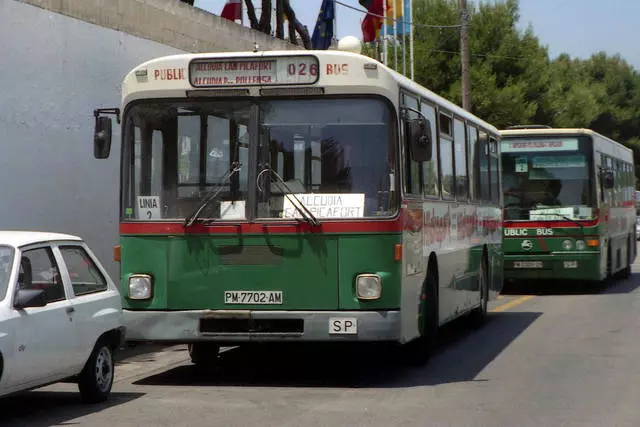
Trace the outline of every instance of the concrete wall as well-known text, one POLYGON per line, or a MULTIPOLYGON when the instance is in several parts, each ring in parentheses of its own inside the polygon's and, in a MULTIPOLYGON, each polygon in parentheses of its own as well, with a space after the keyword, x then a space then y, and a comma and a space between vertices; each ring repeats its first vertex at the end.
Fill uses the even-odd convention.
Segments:
POLYGON ((297 47, 285 41, 276 39, 263 33, 252 30, 212 14, 185 4, 176 0, 18 0, 44 9, 137 36, 190 52, 202 52, 252 50, 256 42, 262 50, 296 49, 297 47))
MULTIPOLYGON (((92 146, 94 107, 119 107, 121 81, 125 74, 138 64, 154 57, 192 50, 217 50, 221 42, 235 49, 252 48, 254 40, 269 42, 265 35, 243 30, 237 25, 171 0, 24 0, 0 0, 0 168, 0 229, 34 229, 72 233, 84 237, 107 267, 114 280, 118 280, 118 266, 112 259, 112 248, 118 241, 119 132, 115 130, 111 159, 94 160, 92 146), (116 30, 102 27, 88 22, 113 26, 116 30), (118 30, 131 31, 134 36, 118 30)), ((271 40, 273 48, 285 43, 271 40)))

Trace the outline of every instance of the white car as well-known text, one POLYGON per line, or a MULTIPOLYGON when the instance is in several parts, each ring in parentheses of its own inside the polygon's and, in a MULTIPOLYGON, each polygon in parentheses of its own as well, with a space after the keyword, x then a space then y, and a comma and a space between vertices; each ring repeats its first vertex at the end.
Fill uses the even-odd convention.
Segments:
POLYGON ((21 231, 0 231, 0 396, 63 381, 77 382, 83 400, 89 402, 103 402, 110 393, 114 377, 114 352, 124 340, 125 332, 123 325, 121 298, 118 290, 92 251, 79 237, 63 234, 21 231))

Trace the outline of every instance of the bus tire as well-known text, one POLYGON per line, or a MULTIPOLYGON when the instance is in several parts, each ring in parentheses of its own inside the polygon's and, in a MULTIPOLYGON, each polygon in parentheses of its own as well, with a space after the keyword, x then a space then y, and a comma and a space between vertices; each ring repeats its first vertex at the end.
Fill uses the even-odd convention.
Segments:
POLYGON ((439 326, 438 295, 438 283, 437 274, 434 266, 430 263, 421 294, 420 308, 419 337, 407 343, 402 347, 403 361, 406 365, 413 366, 422 366, 427 363, 437 345, 437 338, 439 326))
POLYGON ((621 270, 619 274, 620 278, 624 279, 628 279, 631 275, 631 261, 632 257, 631 252, 633 249, 631 241, 632 237, 633 236, 629 235, 627 241, 627 263, 626 267, 622 270, 621 270))
POLYGON ((194 343, 188 344, 188 350, 191 361, 198 369, 213 369, 217 364, 220 348, 220 346, 215 343, 209 342, 200 342, 198 343, 194 343))
POLYGON ((471 311, 469 317, 470 325, 474 328, 480 328, 486 321, 488 313, 489 278, 488 273, 488 264, 486 252, 483 252, 478 278, 479 282, 480 302, 480 306, 471 311))

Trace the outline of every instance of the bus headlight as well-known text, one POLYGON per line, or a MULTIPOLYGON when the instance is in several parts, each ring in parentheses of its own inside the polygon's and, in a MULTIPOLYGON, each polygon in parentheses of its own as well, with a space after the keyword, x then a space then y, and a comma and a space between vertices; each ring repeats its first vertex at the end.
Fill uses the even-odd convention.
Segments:
POLYGON ((562 242, 562 246, 564 250, 571 250, 572 248, 572 242, 569 240, 565 240, 562 242))
POLYGON ((128 282, 128 298, 134 300, 139 300, 150 299, 152 295, 152 277, 147 274, 134 274, 129 277, 128 282))
POLYGON ((577 241, 576 242, 576 249, 580 250, 584 250, 586 247, 585 241, 579 240, 577 241))
POLYGON ((380 298, 382 289, 381 280, 380 276, 373 274, 361 274, 356 277, 356 290, 357 298, 363 300, 375 300, 380 298))

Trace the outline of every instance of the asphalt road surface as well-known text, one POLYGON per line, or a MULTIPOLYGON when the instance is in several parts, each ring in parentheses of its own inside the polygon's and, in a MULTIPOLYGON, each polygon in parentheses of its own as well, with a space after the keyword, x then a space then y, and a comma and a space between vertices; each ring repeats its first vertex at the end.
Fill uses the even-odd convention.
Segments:
POLYGON ((490 319, 482 329, 473 332, 461 321, 444 328, 441 348, 427 366, 417 369, 401 368, 394 360, 394 352, 378 346, 357 349, 341 347, 270 348, 253 351, 231 349, 223 353, 220 371, 203 377, 189 364, 183 347, 172 347, 131 356, 119 363, 112 396, 108 403, 95 406, 81 404, 74 385, 60 384, 1 399, 2 425, 31 426, 75 425, 84 426, 258 426, 262 427, 313 426, 491 426, 537 427, 546 426, 640 426, 640 259, 630 280, 615 282, 599 293, 552 287, 541 292, 516 290, 492 303, 490 319))

